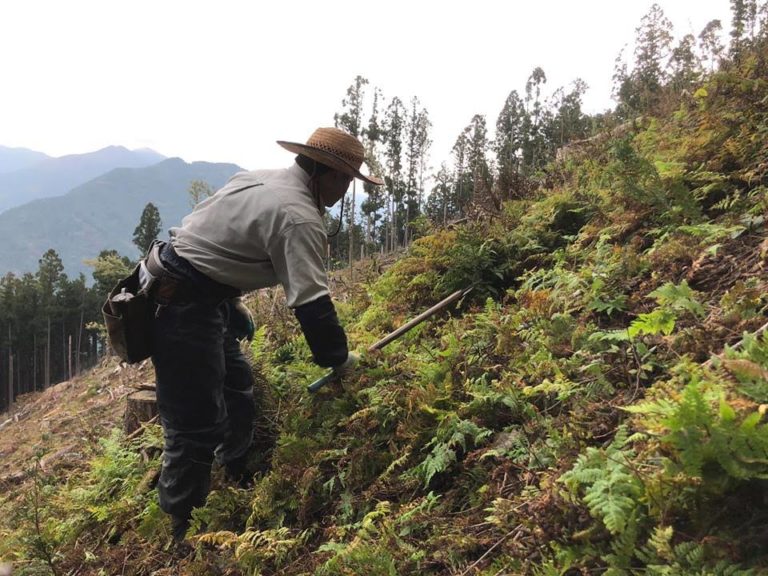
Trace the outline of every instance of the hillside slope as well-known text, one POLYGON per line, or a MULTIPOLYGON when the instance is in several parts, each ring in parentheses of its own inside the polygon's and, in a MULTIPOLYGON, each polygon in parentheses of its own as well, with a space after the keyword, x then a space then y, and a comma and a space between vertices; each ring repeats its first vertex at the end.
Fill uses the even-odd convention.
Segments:
POLYGON ((93 458, 65 473, 38 474, 27 479, 27 487, 0 495, 0 557, 16 561, 18 574, 76 574, 453 575, 755 575, 768 573, 768 334, 768 142, 768 87, 765 57, 719 74, 667 116, 649 117, 624 134, 588 142, 550 170, 544 186, 484 219, 421 237, 382 275, 377 261, 360 263, 355 284, 335 296, 353 345, 361 350, 457 288, 475 287, 458 308, 435 317, 364 361, 354 376, 310 396, 305 386, 323 372, 309 362, 309 352, 289 311, 280 305, 280 291, 256 293, 249 302, 260 327, 250 349, 260 394, 259 453, 270 455, 270 466, 255 475, 253 488, 225 484, 217 472, 207 506, 194 512, 193 551, 169 548, 168 521, 157 507, 152 481, 159 465, 159 431, 155 425, 128 441, 114 434, 81 451, 93 458))
POLYGON ((158 208, 164 228, 161 237, 167 237, 167 229, 180 224, 181 220, 191 209, 187 190, 192 180, 203 180, 216 189, 240 168, 232 164, 197 162, 189 164, 175 157, 144 168, 118 168, 85 183, 62 196, 42 199, 8 210, 0 215, 0 270, 17 274, 38 270, 38 261, 46 250, 54 247, 59 253, 68 275, 73 276, 81 272, 89 275, 90 271, 82 260, 96 257, 101 250, 112 249, 133 258, 139 255, 131 240, 133 232, 147 203, 152 202, 158 208))

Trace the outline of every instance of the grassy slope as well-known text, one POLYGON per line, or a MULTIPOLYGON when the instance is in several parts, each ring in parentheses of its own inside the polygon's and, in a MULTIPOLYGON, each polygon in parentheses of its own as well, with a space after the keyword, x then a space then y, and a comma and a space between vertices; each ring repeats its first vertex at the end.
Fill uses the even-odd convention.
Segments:
POLYGON ((261 439, 265 447, 275 429, 271 469, 249 490, 236 489, 217 478, 207 507, 197 512, 196 556, 168 550, 168 528, 150 489, 159 443, 156 426, 127 444, 115 436, 80 450, 94 459, 57 474, 55 469, 27 477, 26 502, 18 490, 0 498, 0 557, 19 559, 19 573, 136 574, 636 574, 757 574, 768 569, 765 488, 768 471, 768 432, 762 416, 768 403, 768 341, 757 334, 766 322, 768 242, 763 219, 768 211, 766 172, 768 119, 765 62, 756 60, 720 75, 667 116, 647 119, 630 134, 574 148, 534 197, 510 203, 492 219, 424 237, 378 279, 375 262, 357 271, 369 281, 352 285, 338 307, 356 347, 363 348, 458 287, 477 285, 458 311, 427 322, 365 362, 357 377, 309 397, 303 387, 322 372, 307 362, 308 352, 289 314, 264 293, 250 302, 263 327, 253 344, 254 366, 262 396, 261 439))

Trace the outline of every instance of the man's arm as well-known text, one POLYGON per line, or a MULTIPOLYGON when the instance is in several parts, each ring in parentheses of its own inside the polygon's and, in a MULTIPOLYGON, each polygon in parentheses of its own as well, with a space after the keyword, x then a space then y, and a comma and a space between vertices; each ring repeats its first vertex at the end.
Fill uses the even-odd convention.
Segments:
POLYGON ((336 367, 344 363, 348 356, 347 339, 344 330, 340 324, 327 285, 327 276, 323 261, 323 255, 325 244, 325 231, 319 224, 312 222, 294 224, 277 237, 270 247, 270 254, 276 274, 284 288, 288 306, 293 308, 312 353, 314 362, 324 367, 336 367))

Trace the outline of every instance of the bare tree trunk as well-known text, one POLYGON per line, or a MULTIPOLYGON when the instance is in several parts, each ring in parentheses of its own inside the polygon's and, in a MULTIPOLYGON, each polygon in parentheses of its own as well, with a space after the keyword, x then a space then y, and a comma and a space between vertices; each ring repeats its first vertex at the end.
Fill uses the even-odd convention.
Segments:
POLYGON ((353 179, 352 184, 353 188, 352 195, 352 200, 350 214, 348 233, 349 237, 349 257, 350 279, 350 286, 354 281, 353 258, 353 236, 355 217, 356 184, 356 179, 353 179))
POLYGON ((37 392, 37 339, 36 332, 33 336, 33 390, 37 392))
POLYGON ((50 388, 51 380, 51 368, 50 364, 51 360, 51 329, 50 314, 47 318, 47 340, 46 351, 45 374, 45 389, 50 388))
POLYGON ((420 216, 423 212, 424 181, 425 157, 425 152, 422 153, 419 164, 419 179, 418 202, 418 213, 420 216))
POLYGON ((394 253, 399 245, 398 231, 397 224, 397 210, 399 203, 393 198, 392 224, 393 229, 392 234, 392 243, 393 241, 392 250, 394 253))
POLYGON ((391 196, 387 198, 387 203, 386 208, 389 218, 389 222, 385 224, 384 243, 384 247, 387 252, 391 250, 391 240, 392 220, 391 216, 392 210, 391 206, 392 200, 391 196))
POLYGON ((375 221, 372 214, 370 214, 368 222, 369 226, 369 231, 368 238, 371 245, 375 247, 375 238, 376 232, 375 221))
POLYGON ((410 204, 406 198, 406 210, 404 228, 404 247, 408 248, 409 240, 408 236, 409 232, 410 212, 410 204))
POLYGON ((447 220, 447 206, 448 200, 447 193, 447 189, 446 189, 443 195, 443 226, 446 226, 447 220))
POLYGON ((81 371, 81 346, 82 336, 84 317, 84 303, 82 308, 81 306, 81 312, 78 330, 77 344, 76 353, 77 351, 75 366, 75 371, 78 375, 81 371))
POLYGON ((67 354, 67 338, 65 324, 65 322, 62 318, 62 356, 61 375, 62 379, 66 376, 67 372, 68 363, 67 354))
POLYGON ((68 380, 72 380, 73 375, 72 370, 72 337, 71 333, 68 337, 68 353, 67 357, 68 361, 68 380))
POLYGON ((9 363, 8 380, 8 410, 10 410, 12 406, 14 397, 13 376, 13 365, 12 342, 12 332, 10 322, 8 328, 9 349, 8 347, 9 354, 8 359, 9 363))

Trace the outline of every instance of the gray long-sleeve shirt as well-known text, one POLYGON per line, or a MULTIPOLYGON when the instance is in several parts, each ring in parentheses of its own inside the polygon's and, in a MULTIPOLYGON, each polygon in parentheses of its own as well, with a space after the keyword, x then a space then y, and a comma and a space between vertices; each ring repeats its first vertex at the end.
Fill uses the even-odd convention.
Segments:
POLYGON ((196 206, 192 213, 183 219, 181 227, 170 228, 171 241, 177 253, 188 261, 197 269, 216 281, 247 291, 281 284, 285 291, 288 306, 294 308, 313 301, 329 293, 327 278, 323 260, 326 249, 326 233, 321 213, 308 187, 309 176, 295 163, 288 169, 247 171, 235 174, 222 189, 196 206))

